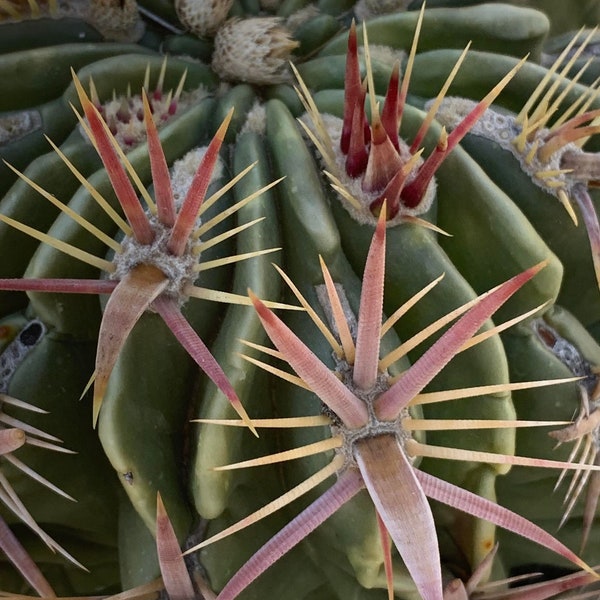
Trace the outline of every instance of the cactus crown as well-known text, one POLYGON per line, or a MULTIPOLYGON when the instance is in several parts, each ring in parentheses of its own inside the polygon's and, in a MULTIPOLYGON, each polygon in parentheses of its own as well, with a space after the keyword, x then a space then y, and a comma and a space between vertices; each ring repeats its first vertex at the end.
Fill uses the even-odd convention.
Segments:
MULTIPOLYGON (((110 131, 123 150, 127 151, 146 140, 145 115, 144 101, 141 94, 132 94, 129 85, 126 96, 118 96, 113 93, 113 98, 104 102, 100 100, 92 78, 90 81, 90 99, 107 124, 110 131)), ((143 87, 155 125, 159 128, 172 119, 175 115, 209 94, 203 86, 190 92, 184 90, 187 72, 183 73, 175 90, 164 91, 164 81, 167 64, 167 56, 163 61, 156 85, 152 91, 150 87, 150 64, 146 68, 143 87)))
POLYGON ((344 116, 342 121, 328 116, 322 117, 299 75, 302 99, 313 129, 303 126, 321 155, 334 188, 351 208, 352 214, 361 222, 370 220, 370 213, 378 214, 385 199, 389 218, 399 221, 415 221, 415 217, 428 211, 435 196, 434 174, 449 153, 475 124, 480 117, 517 72, 525 59, 509 72, 482 101, 472 108, 449 137, 443 129, 435 149, 424 162, 421 156, 423 151, 420 147, 434 118, 437 106, 441 102, 467 51, 468 47, 460 58, 410 146, 406 144, 399 134, 424 12, 424 7, 420 14, 401 86, 398 63, 394 66, 380 116, 375 95, 366 28, 362 27, 367 73, 367 90, 362 82, 359 68, 357 36, 354 22, 349 32, 345 82, 344 116), (367 122, 364 105, 367 92, 370 100, 371 124, 367 122))

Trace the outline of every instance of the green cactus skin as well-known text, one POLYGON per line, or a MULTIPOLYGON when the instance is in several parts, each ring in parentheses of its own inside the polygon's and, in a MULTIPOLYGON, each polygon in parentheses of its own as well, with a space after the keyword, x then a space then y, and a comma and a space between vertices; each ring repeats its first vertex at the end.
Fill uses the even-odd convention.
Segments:
POLYGON ((37 106, 59 97, 71 82, 70 68, 77 70, 86 65, 107 57, 133 53, 142 53, 151 54, 148 50, 137 45, 112 43, 104 44, 91 44, 65 44, 1 54, 0 59, 0 74, 3 80, 11 82, 11 94, 4 94, 0 100, 0 110, 9 111, 37 106))
MULTIPOLYGON (((91 430, 87 400, 77 401, 93 369, 93 349, 103 308, 95 296, 0 293, 0 352, 31 314, 44 320, 50 333, 15 373, 8 392, 51 411, 37 420, 79 455, 49 458, 34 448, 22 449, 29 463, 79 500, 77 504, 40 495, 37 484, 7 471, 24 501, 41 523, 93 572, 85 575, 55 558, 17 522, 10 523, 62 595, 109 593, 144 583, 159 576, 154 537, 156 491, 160 491, 181 542, 212 535, 280 495, 324 465, 324 456, 250 470, 212 472, 211 467, 309 443, 329 435, 326 427, 278 433, 262 429, 259 440, 243 429, 191 423, 190 418, 229 418, 232 412, 217 389, 192 367, 186 354, 154 314, 145 315, 135 328, 116 365, 100 416, 98 432, 91 430)), ((444 271, 446 277, 390 333, 404 340, 445 313, 524 268, 546 258, 551 264, 498 314, 496 323, 548 301, 541 318, 577 346, 592 364, 600 364, 600 349, 583 328, 600 321, 598 298, 590 302, 589 266, 581 237, 567 232, 568 220, 556 202, 542 213, 531 187, 497 149, 469 135, 438 172, 438 199, 427 217, 454 236, 448 239, 408 223, 389 229, 385 310, 389 313, 444 271), (576 313, 568 316, 555 300, 576 313)), ((169 164, 209 137, 232 106, 236 110, 226 138, 225 162, 234 174, 256 159, 260 163, 232 191, 229 204, 281 176, 287 178, 237 214, 239 224, 263 216, 266 220, 235 237, 238 253, 280 245, 283 251, 210 272, 208 286, 244 295, 248 286, 262 298, 278 301, 282 282, 270 263, 281 264, 312 304, 317 304, 315 287, 323 282, 316 256, 321 255, 355 310, 371 225, 357 225, 325 182, 308 143, 293 120, 304 111, 290 83, 258 87, 242 84, 222 86, 210 68, 183 57, 169 60, 165 88, 174 87, 187 67, 186 90, 202 84, 214 95, 174 116, 159 132, 169 164), (266 132, 247 131, 248 115, 266 100, 266 132)), ((155 26, 139 44, 71 42, 74 22, 36 22, 0 26, 0 81, 11 81, 11 93, 0 96, 0 114, 31 108, 41 113, 40 130, 0 147, 0 155, 112 236, 115 228, 41 138, 46 131, 94 185, 114 203, 107 175, 78 130, 68 102, 75 100, 68 67, 74 67, 85 86, 92 75, 101 98, 140 87, 147 62, 155 75, 162 60, 156 49, 210 62, 213 43, 155 26), (42 30, 44 47, 35 48, 21 32, 42 30)), ((415 105, 436 94, 462 48, 472 38, 473 46, 450 92, 479 100, 526 53, 531 59, 497 100, 504 109, 518 110, 547 70, 539 65, 547 33, 558 25, 539 11, 499 3, 427 10, 409 92, 415 105)), ((240 597, 246 600, 284 596, 292 600, 381 600, 386 597, 382 558, 372 504, 361 494, 267 572, 240 597)), ((192 300, 184 310, 197 331, 205 338, 253 418, 318 413, 316 397, 261 370, 233 353, 256 355, 237 338, 264 343, 265 335, 252 308, 192 300)), ((427 390, 570 376, 570 371, 535 337, 530 320, 455 358, 427 390)), ((554 533, 562 514, 562 492, 550 493, 559 474, 532 470, 424 459, 421 468, 517 511, 554 533)), ((347 27, 353 6, 346 0, 318 0, 319 13, 296 30, 298 69, 322 111, 341 113, 347 27)), ((459 405, 426 407, 426 415, 447 418, 518 418, 570 420, 579 408, 578 387, 574 384, 464 400, 459 405)), ((99 256, 105 248, 1 165, 0 212, 99 256)), ((0 224, 2 277, 97 277, 97 271, 0 224)), ((214 590, 221 589, 241 564, 319 491, 244 531, 202 550, 196 557, 214 590)), ((497 533, 492 525, 435 507, 444 569, 466 575, 485 557, 497 533)), ((569 457, 569 443, 556 450, 546 430, 484 432, 430 432, 434 444, 558 459, 569 457)), ((401 12, 368 21, 370 41, 408 50, 418 14, 401 12)), ((499 532, 500 553, 494 569, 514 569, 533 563, 554 567, 566 564, 544 551, 499 532)), ((267 10, 250 0, 238 2, 230 12, 243 18, 268 13, 288 17, 308 4, 303 0, 286 0, 267 10)), ((282 315, 325 362, 331 354, 302 312, 289 311, 282 315)), ((571 547, 579 548, 582 513, 581 501, 557 536, 571 547)), ((396 556, 394 566, 396 598, 419 600, 404 566, 396 556)), ((177 28, 181 27, 170 1, 145 0, 139 4, 177 28)), ((145 144, 127 153, 145 186, 151 181, 145 144)), ((422 111, 407 105, 401 134, 410 139, 423 119, 422 111)), ((374 59, 373 68, 376 92, 384 92, 391 67, 384 59, 374 59)), ((0 564, 0 586, 24 592, 13 573, 0 564)), ((589 544, 582 558, 600 564, 597 544, 589 544)), ((427 153, 436 142, 441 128, 434 123, 425 142, 427 153)), ((573 100, 587 88, 578 83, 568 97, 573 100)), ((425 351, 419 347, 408 355, 412 361, 425 351)))
MULTIPOLYGON (((0 203, 0 209, 3 214, 39 230, 46 231, 55 219, 59 211, 54 205, 46 201, 28 184, 22 180, 17 180, 7 192, 0 203)), ((56 153, 52 151, 35 158, 29 165, 24 174, 44 189, 60 199, 70 198, 79 186, 79 182, 72 176, 64 163, 56 153)), ((38 244, 35 240, 24 235, 3 223, 0 223, 0 254, 6 255, 18 248, 13 260, 2 262, 2 277, 17 277, 22 276, 38 244)), ((99 168, 101 164, 96 152, 91 145, 81 139, 76 138, 63 144, 62 150, 83 175, 87 176, 99 168)), ((10 312, 24 306, 27 301, 25 295, 9 294, 3 291, 0 295, 0 302, 3 311, 10 312)))
MULTIPOLYGON (((549 21, 542 12, 500 3, 481 6, 450 8, 440 8, 427 11, 423 24, 422 34, 419 39, 419 52, 437 48, 463 48, 471 41, 474 49, 507 54, 520 57, 529 52, 533 61, 539 60, 542 43, 549 30, 549 21)), ((400 12, 379 16, 369 20, 367 24, 368 37, 374 43, 394 48, 409 49, 413 39, 418 16, 416 12, 400 12)), ((341 33, 324 47, 320 55, 344 54, 346 49, 346 35, 341 33)))
MULTIPOLYGON (((191 480, 190 485, 196 509, 203 518, 212 519, 220 515, 225 508, 231 485, 232 471, 210 471, 214 467, 244 460, 238 449, 249 432, 236 428, 221 428, 209 425, 196 425, 192 443, 191 480)), ((230 306, 225 316, 212 350, 235 387, 246 409, 252 412, 265 410, 270 401, 261 394, 256 393, 255 379, 258 370, 238 356, 249 351, 242 340, 264 345, 266 336, 254 311, 245 306, 230 306)), ((263 249, 265 243, 278 245, 279 237, 275 224, 277 217, 274 193, 268 191, 241 209, 237 216, 240 223, 262 218, 263 222, 239 234, 237 241, 238 252, 251 252, 263 249)), ((237 184, 234 193, 237 202, 271 182, 268 159, 258 133, 248 132, 238 136, 233 155, 233 169, 236 174, 257 160, 257 166, 237 184)), ((249 288, 261 298, 276 299, 280 296, 280 284, 274 273, 272 262, 280 262, 266 254, 235 269, 232 292, 244 295, 249 288)), ((197 417, 205 419, 231 418, 235 416, 214 384, 209 382, 198 399, 197 417)))
MULTIPOLYGON (((3 474, 7 476, 17 494, 40 526, 91 570, 91 575, 87 577, 78 569, 71 568, 32 535, 25 535, 24 542, 30 544, 38 562, 55 571, 55 580, 64 582, 55 588, 58 593, 65 595, 75 593, 84 581, 87 590, 113 590, 119 583, 118 558, 115 554, 117 543, 117 513, 118 485, 96 438, 89 435, 89 415, 85 404, 78 400, 88 372, 93 366, 94 347, 88 343, 75 344, 69 339, 49 331, 11 374, 7 392, 16 398, 27 398, 29 402, 50 412, 38 415, 13 407, 2 408, 5 412, 62 439, 65 446, 76 454, 59 454, 35 447, 23 447, 15 456, 78 501, 72 502, 45 489, 37 482, 13 469, 3 466, 3 474)), ((22 528, 11 514, 3 514, 9 523, 15 523, 16 531, 22 528)))
POLYGON ((179 56, 184 56, 199 60, 205 63, 209 62, 214 48, 212 42, 198 38, 192 34, 181 34, 177 35, 172 35, 164 39, 162 47, 164 53, 179 56))
MULTIPOLYGON (((576 504, 570 517, 560 530, 558 526, 565 508, 563 501, 565 491, 571 480, 568 476, 560 489, 553 491, 559 474, 514 467, 507 476, 499 479, 497 486, 500 501, 546 528, 557 532, 557 537, 572 547, 579 548, 581 543, 583 499, 576 504), (535 498, 540 499, 533 505, 531 493, 533 487, 536 491, 535 498)), ((574 372, 543 343, 531 324, 523 324, 503 336, 513 381, 525 380, 532 376, 559 377, 571 376, 574 372)), ((518 414, 525 419, 543 413, 544 418, 569 421, 579 412, 581 398, 577 383, 561 385, 561 391, 546 389, 535 395, 525 390, 514 393, 513 397, 518 414)), ((543 317, 543 326, 550 327, 571 344, 575 351, 592 365, 597 365, 600 358, 600 348, 573 315, 557 305, 543 317)), ((517 452, 526 455, 546 456, 555 459, 567 459, 573 447, 573 443, 565 443, 556 448, 556 440, 549 437, 547 429, 525 433, 517 432, 517 452)), ((501 551, 503 562, 509 567, 527 562, 531 563, 566 566, 544 551, 538 552, 525 546, 519 547, 501 537, 501 551)), ((593 564, 599 560, 599 548, 596 542, 598 526, 597 522, 592 526, 591 537, 582 555, 593 564)), ((580 496, 585 497, 585 489, 580 496)))
MULTIPOLYGON (((552 35, 571 30, 575 30, 583 26, 592 27, 596 25, 600 16, 597 3, 593 0, 584 0, 577 6, 578 10, 572 10, 559 0, 524 0, 510 1, 511 5, 524 6, 544 12, 550 21, 552 35)), ((440 7, 455 7, 485 4, 476 0, 430 0, 426 3, 429 8, 440 7)), ((408 7, 409 10, 417 10, 424 4, 423 0, 413 0, 408 7)))
POLYGON ((2 39, 0 43, 0 53, 30 50, 34 48, 68 44, 83 43, 93 44, 103 41, 102 35, 90 25, 80 19, 68 18, 58 20, 47 18, 6 24, 2 25, 2 39))
POLYGON ((341 29, 340 24, 336 18, 328 14, 322 14, 299 26, 294 32, 294 37, 300 44, 299 48, 294 53, 299 57, 309 57, 321 47, 341 29))

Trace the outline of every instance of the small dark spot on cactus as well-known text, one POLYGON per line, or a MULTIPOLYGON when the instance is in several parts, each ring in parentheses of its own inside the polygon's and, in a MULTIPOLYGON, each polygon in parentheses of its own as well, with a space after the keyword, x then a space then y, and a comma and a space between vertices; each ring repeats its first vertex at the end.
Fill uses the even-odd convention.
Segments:
POLYGON ((12 329, 10 327, 6 326, 0 326, 0 340, 2 340, 10 338, 12 333, 12 329))
POLYGON ((132 472, 130 470, 122 475, 125 480, 129 485, 133 485, 133 483, 134 477, 132 472))
POLYGON ((40 339, 43 335, 44 329, 40 322, 34 321, 24 328, 19 335, 19 340, 23 345, 28 346, 32 346, 36 344, 40 339))
POLYGON ((539 336, 548 348, 552 349, 557 341, 556 337, 554 335, 551 330, 538 324, 537 331, 539 336))

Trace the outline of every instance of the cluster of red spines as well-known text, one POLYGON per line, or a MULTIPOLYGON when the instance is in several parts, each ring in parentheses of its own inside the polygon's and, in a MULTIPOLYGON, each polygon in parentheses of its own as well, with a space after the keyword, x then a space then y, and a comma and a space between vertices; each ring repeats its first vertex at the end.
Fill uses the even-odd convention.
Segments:
POLYGON ((345 156, 345 170, 347 175, 352 178, 362 177, 362 188, 365 193, 378 193, 382 194, 371 204, 372 211, 377 213, 385 197, 388 203, 388 217, 393 218, 400 209, 400 192, 406 179, 405 175, 401 177, 403 163, 400 153, 400 140, 398 132, 398 125, 404 103, 400 83, 399 65, 396 64, 391 75, 381 115, 374 111, 369 124, 365 108, 367 85, 361 80, 356 29, 353 23, 350 31, 345 76, 345 89, 344 110, 340 149, 345 156))
MULTIPOLYGON (((347 176, 353 179, 361 177, 362 192, 378 196, 370 204, 371 213, 378 214, 385 200, 388 213, 386 218, 391 219, 405 210, 410 214, 418 213, 420 208, 427 211, 428 203, 422 204, 436 171, 447 156, 476 123, 521 65, 525 58, 491 90, 459 124, 449 135, 442 129, 436 147, 420 165, 405 158, 418 156, 422 142, 433 118, 433 114, 427 116, 410 147, 400 139, 399 129, 406 102, 408 84, 416 47, 415 41, 408 60, 404 77, 401 84, 399 63, 395 65, 391 74, 381 113, 373 96, 372 83, 361 80, 356 29, 354 24, 350 27, 345 75, 345 91, 343 121, 340 144, 340 150, 345 157, 345 171, 347 176), (367 93, 371 94, 371 117, 369 122, 365 109, 367 93)), ((365 50, 367 44, 365 31, 365 50)))

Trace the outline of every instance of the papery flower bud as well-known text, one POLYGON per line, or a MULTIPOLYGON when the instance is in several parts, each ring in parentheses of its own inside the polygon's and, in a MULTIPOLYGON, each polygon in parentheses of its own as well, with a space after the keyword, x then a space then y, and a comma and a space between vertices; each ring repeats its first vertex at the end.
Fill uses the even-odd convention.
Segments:
POLYGON ((293 40, 289 31, 282 23, 280 19, 275 17, 243 19, 233 18, 226 22, 216 35, 212 66, 222 79, 259 84, 273 84, 287 81, 289 77, 287 67, 290 54, 299 44, 293 40))

